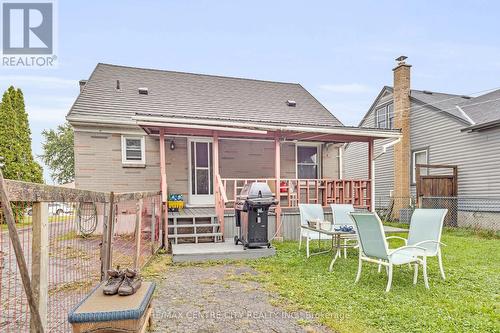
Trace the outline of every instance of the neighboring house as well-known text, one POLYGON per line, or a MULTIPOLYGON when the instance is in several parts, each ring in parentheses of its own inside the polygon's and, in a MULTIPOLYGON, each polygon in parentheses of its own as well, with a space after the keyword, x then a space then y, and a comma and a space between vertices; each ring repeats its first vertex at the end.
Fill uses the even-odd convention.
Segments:
POLYGON ((80 80, 81 92, 66 118, 75 129, 75 182, 77 188, 106 191, 132 191, 161 190, 165 201, 168 194, 181 193, 189 207, 214 206, 223 233, 224 209, 230 208, 243 184, 248 181, 266 181, 282 201, 276 212, 287 207, 296 207, 299 202, 320 203, 324 205, 334 202, 351 202, 362 208, 371 209, 370 177, 339 181, 339 148, 346 142, 360 141, 373 143, 375 139, 396 138, 401 135, 396 130, 346 127, 299 84, 275 82, 98 64, 88 80, 80 80))
MULTIPOLYGON (((415 195, 415 164, 442 164, 458 166, 458 196, 464 198, 500 198, 500 89, 477 97, 410 89, 410 66, 404 63, 404 59, 394 70, 394 88, 387 86, 383 88, 360 123, 360 127, 373 127, 381 129, 401 128, 403 134, 402 141, 375 160, 375 174, 376 178, 375 193, 378 202, 384 205, 389 197, 407 197, 415 195)), ((366 156, 366 146, 358 142, 346 145, 343 157, 344 176, 348 178, 366 177, 368 170, 366 159, 359 156, 366 156)), ((381 141, 375 144, 375 154, 390 140, 381 141)))

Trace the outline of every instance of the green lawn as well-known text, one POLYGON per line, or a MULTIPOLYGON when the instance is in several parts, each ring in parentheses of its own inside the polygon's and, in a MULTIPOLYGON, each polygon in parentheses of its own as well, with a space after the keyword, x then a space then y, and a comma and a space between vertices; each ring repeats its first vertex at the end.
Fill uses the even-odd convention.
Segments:
MULTIPOLYGON (((283 306, 291 308, 302 308, 318 316, 319 321, 339 332, 500 332, 500 239, 495 235, 487 237, 462 230, 445 230, 442 240, 447 246, 443 248, 444 265, 447 276, 446 282, 440 279, 436 257, 428 259, 430 290, 425 289, 420 269, 419 281, 416 287, 412 284, 412 270, 407 266, 399 266, 394 272, 393 284, 390 293, 384 293, 387 280, 385 272, 378 274, 376 265, 368 263, 364 264, 360 282, 355 285, 354 281, 357 268, 357 251, 349 251, 348 259, 338 259, 331 274, 327 270, 331 255, 323 254, 306 259, 304 247, 299 251, 297 242, 274 243, 278 254, 274 257, 249 262, 253 267, 266 274, 261 274, 258 279, 267 287, 280 295, 283 306)), ((395 242, 390 245, 399 246, 403 244, 395 242)))

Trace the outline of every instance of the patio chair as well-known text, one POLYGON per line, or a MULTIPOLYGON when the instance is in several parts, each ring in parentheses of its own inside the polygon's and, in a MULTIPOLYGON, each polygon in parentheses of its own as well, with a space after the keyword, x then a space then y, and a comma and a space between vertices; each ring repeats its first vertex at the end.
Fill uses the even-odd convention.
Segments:
MULTIPOLYGON (((333 228, 343 226, 343 225, 355 227, 355 226, 352 220, 349 216, 349 213, 354 212, 354 208, 352 204, 331 204, 330 206, 332 211, 333 221, 333 228)), ((352 234, 350 235, 343 235, 342 237, 344 245, 344 258, 347 258, 347 246, 349 242, 353 242, 352 247, 357 247, 357 234, 352 234)), ((340 249, 337 250, 340 251, 340 249)))
POLYGON ((390 236, 385 239, 400 239, 404 241, 406 245, 424 247, 425 257, 432 257, 437 256, 440 271, 442 279, 445 280, 445 274, 442 261, 441 245, 447 246, 441 242, 441 237, 444 220, 448 211, 447 209, 415 209, 411 218, 408 240, 398 236, 390 236))
MULTIPOLYGON (((308 220, 312 220, 315 219, 323 221, 325 220, 324 217, 323 207, 319 204, 299 204, 300 217, 301 221, 301 225, 308 226, 308 220)), ((310 250, 309 246, 310 240, 321 240, 319 239, 331 240, 333 236, 329 236, 324 234, 322 235, 318 232, 316 232, 302 228, 301 227, 299 242, 299 251, 301 248, 302 238, 306 238, 306 254, 308 259, 310 256, 310 250)))
POLYGON ((418 264, 423 265, 423 271, 425 287, 429 289, 427 274, 425 248, 419 246, 409 245, 392 250, 389 249, 385 236, 382 223, 376 214, 370 213, 360 213, 354 212, 349 214, 355 223, 360 247, 359 256, 358 270, 355 282, 356 284, 361 277, 362 263, 364 261, 370 262, 386 266, 388 277, 386 292, 389 292, 392 284, 393 270, 393 265, 415 264, 413 284, 417 284, 418 264))

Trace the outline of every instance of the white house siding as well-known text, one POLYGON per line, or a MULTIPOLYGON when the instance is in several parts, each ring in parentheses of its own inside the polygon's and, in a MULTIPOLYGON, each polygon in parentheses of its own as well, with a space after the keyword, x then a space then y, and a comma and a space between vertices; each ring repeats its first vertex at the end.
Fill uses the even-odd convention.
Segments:
MULTIPOLYGON (((376 205, 384 204, 389 197, 390 192, 393 188, 394 180, 393 155, 393 149, 391 146, 386 153, 377 158, 375 165, 375 183, 376 205)), ((344 168, 343 171, 343 179, 361 178, 368 179, 368 144, 355 142, 348 145, 344 152, 343 161, 344 168)), ((374 114, 376 107, 374 107, 365 118, 360 127, 375 127, 375 123, 374 114)), ((374 156, 376 156, 382 151, 382 146, 394 140, 395 139, 386 139, 384 140, 376 140, 374 144, 374 156)), ((381 97, 379 105, 384 104, 392 99, 392 95, 381 97)))

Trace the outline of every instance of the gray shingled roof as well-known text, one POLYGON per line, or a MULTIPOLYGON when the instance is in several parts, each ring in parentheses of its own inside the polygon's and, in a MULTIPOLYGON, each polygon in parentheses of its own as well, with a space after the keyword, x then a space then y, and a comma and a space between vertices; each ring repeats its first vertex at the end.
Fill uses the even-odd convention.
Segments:
POLYGON ((453 94, 434 92, 428 91, 417 90, 411 89, 411 97, 412 97, 425 104, 436 108, 453 116, 468 122, 468 119, 463 114, 456 106, 464 102, 470 100, 466 96, 453 94))
POLYGON ((217 76, 138 68, 104 64, 98 64, 67 116, 68 120, 95 118, 113 120, 130 120, 137 114, 147 114, 163 116, 242 121, 269 123, 315 125, 342 126, 341 122, 336 118, 300 84, 275 82, 217 76), (140 95, 137 90, 141 87, 148 87, 149 95, 140 95), (296 107, 287 106, 286 100, 296 100, 296 107), (120 80, 120 90, 116 89, 116 80, 120 80))
POLYGON ((495 121, 500 120, 500 89, 493 91, 471 99, 464 103, 460 104, 460 106, 465 113, 476 123, 476 125, 480 124, 489 123, 495 121))

